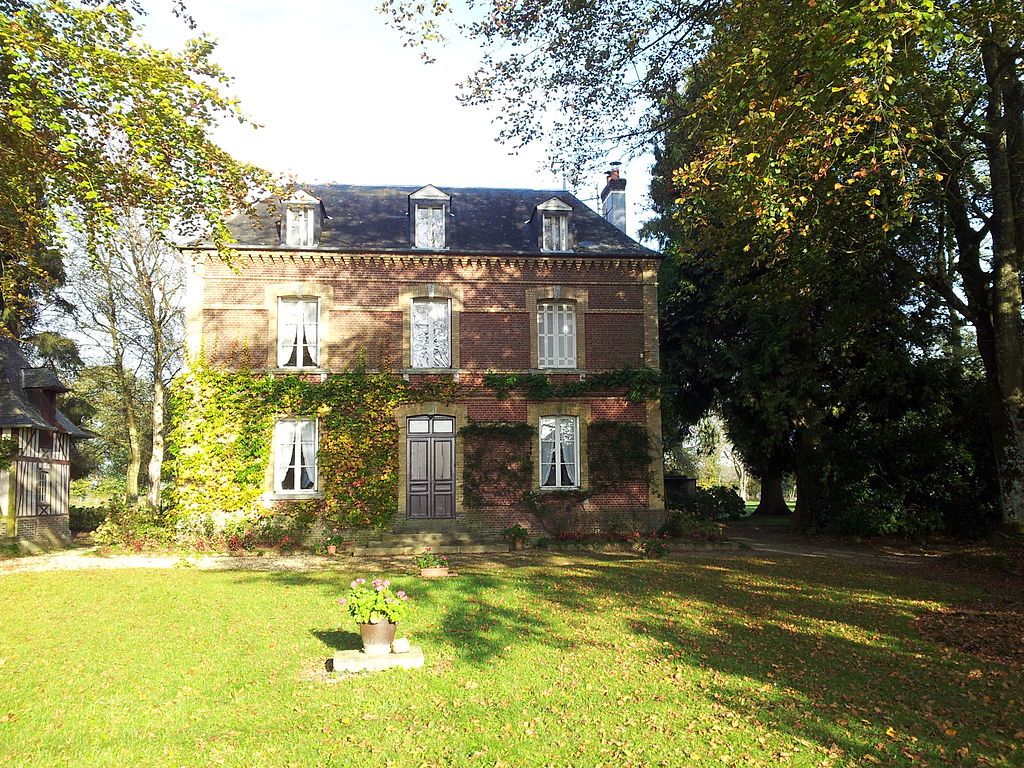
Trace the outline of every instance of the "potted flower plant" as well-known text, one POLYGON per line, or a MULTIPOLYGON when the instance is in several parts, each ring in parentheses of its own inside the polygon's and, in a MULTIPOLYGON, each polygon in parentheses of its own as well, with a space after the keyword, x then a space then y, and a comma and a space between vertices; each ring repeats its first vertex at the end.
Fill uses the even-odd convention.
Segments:
POLYGON ((438 578, 447 577, 449 572, 449 563, 447 557, 433 552, 431 548, 427 547, 422 554, 417 557, 416 563, 420 570, 420 576, 424 578, 438 578))
POLYGON ((409 612, 408 595, 402 590, 393 591, 389 580, 377 578, 369 582, 361 577, 351 581, 349 593, 338 601, 355 620, 359 627, 365 653, 378 655, 389 653, 394 638, 398 622, 409 612))
POLYGON ((527 542, 529 538, 529 532, 518 523, 504 529, 502 533, 503 538, 510 543, 513 549, 519 550, 525 548, 527 542))
POLYGON ((344 537, 339 534, 335 534, 327 538, 326 543, 326 547, 328 555, 337 555, 338 547, 344 545, 344 537))

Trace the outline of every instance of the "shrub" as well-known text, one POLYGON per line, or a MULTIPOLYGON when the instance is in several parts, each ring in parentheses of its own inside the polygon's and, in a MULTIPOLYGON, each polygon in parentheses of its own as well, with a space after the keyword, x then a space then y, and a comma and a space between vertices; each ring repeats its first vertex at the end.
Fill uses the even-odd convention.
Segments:
POLYGON ((744 502, 734 489, 727 486, 719 485, 704 489, 698 489, 692 500, 692 510, 694 517, 707 520, 718 521, 741 517, 745 514, 744 502))
POLYGON ((722 528, 722 523, 703 517, 697 517, 691 508, 668 510, 665 522, 657 533, 677 539, 713 540, 721 536, 722 528))
POLYGON ((94 541, 102 545, 127 547, 137 551, 152 547, 163 547, 172 544, 172 532, 167 520, 161 512, 139 505, 111 504, 106 519, 98 526, 93 535, 94 541))
POLYGON ((87 507, 71 506, 69 509, 69 526, 72 533, 86 533, 95 531, 107 518, 110 510, 107 506, 87 507))

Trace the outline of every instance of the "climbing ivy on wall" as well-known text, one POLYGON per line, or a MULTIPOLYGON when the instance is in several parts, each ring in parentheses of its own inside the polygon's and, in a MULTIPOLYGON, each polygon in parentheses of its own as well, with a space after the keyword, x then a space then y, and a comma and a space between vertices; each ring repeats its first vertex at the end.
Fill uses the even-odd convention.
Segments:
POLYGON ((627 367, 592 374, 578 381, 573 380, 560 382, 545 374, 513 374, 491 373, 483 375, 484 386, 494 390, 498 399, 507 399, 512 391, 520 391, 528 399, 550 399, 578 397, 594 393, 621 393, 628 401, 638 403, 660 397, 661 385, 661 374, 656 369, 627 367))
POLYGON ((456 389, 450 378, 440 376, 415 388, 399 377, 356 370, 321 381, 308 381, 298 376, 276 377, 249 371, 227 371, 194 365, 171 399, 172 424, 168 468, 174 477, 173 514, 180 520, 212 519, 217 520, 265 515, 261 500, 271 459, 271 441, 274 423, 279 417, 319 419, 318 487, 324 498, 292 505, 296 512, 315 513, 330 525, 340 527, 384 527, 397 511, 398 457, 398 429, 393 416, 396 407, 406 403, 431 401, 452 402, 456 389))
POLYGON ((553 534, 561 532, 574 511, 595 492, 604 492, 628 482, 646 481, 649 475, 650 453, 649 438, 644 424, 600 420, 588 424, 588 465, 591 488, 575 490, 537 490, 532 459, 532 440, 537 439, 535 429, 526 423, 494 422, 474 422, 459 430, 463 443, 463 492, 465 505, 471 509, 486 509, 489 500, 498 498, 531 514, 542 528, 553 534))

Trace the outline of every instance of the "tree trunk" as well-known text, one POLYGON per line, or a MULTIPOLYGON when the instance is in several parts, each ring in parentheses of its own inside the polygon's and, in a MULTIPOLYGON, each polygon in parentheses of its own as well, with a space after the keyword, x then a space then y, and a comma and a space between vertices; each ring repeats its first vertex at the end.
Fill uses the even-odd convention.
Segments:
POLYGON ((817 441, 812 438, 805 426, 796 430, 794 457, 797 492, 797 499, 793 519, 793 526, 798 529, 814 529, 824 517, 824 487, 823 472, 817 453, 817 441))
POLYGON ((160 510, 161 492, 161 478, 164 453, 164 429, 165 425, 164 410, 164 386, 161 376, 163 371, 154 371, 153 384, 152 429, 152 450, 148 470, 148 482, 147 505, 154 510, 160 510))
POLYGON ((760 482, 760 496, 759 503, 750 516, 778 516, 789 515, 791 511, 785 501, 783 491, 783 472, 765 473, 760 482))
MULTIPOLYGON (((141 444, 137 417, 133 408, 129 406, 126 410, 126 418, 129 438, 128 455, 128 462, 126 472, 126 481, 125 502, 129 505, 137 504, 139 497, 139 478, 141 463, 141 444)), ((126 406, 128 401, 126 395, 126 406)))

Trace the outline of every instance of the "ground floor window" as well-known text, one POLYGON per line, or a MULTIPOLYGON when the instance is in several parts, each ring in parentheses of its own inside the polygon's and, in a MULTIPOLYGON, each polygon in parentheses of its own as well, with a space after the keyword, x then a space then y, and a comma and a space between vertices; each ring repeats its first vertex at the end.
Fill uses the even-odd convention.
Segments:
POLYGON ((275 490, 284 493, 316 490, 317 469, 316 460, 318 441, 317 421, 309 419, 289 419, 278 421, 275 426, 274 437, 275 477, 275 490))
POLYGON ((540 461, 540 487, 545 488, 578 488, 580 483, 579 466, 579 421, 577 416, 546 416, 539 418, 540 461))

